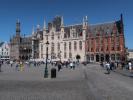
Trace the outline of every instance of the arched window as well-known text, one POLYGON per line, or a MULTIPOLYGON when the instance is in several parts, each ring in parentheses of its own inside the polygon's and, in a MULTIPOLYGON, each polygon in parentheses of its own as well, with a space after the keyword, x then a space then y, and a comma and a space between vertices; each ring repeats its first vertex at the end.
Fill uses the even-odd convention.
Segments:
POLYGON ((72 54, 73 53, 69 52, 69 58, 72 58, 72 54))
POLYGON ((79 49, 82 50, 82 41, 79 41, 79 49))
POLYGON ((52 34, 51 39, 54 40, 54 33, 52 31, 52 34))
POLYGON ((60 51, 60 43, 58 43, 57 48, 58 51, 60 51))
POLYGON ((77 50, 77 43, 78 42, 74 41, 74 50, 77 50))
POLYGON ((52 43, 51 46, 51 53, 54 53, 54 43, 52 43))
POLYGON ((64 52, 64 58, 67 58, 66 52, 64 52))
POLYGON ((69 50, 71 50, 71 42, 69 42, 69 50))
POLYGON ((64 44, 64 52, 67 48, 66 42, 65 41, 64 44))

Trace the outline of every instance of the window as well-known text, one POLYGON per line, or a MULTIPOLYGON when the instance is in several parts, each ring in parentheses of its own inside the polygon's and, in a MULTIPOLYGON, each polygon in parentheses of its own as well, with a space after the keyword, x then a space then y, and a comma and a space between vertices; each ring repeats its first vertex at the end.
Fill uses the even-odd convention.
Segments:
POLYGON ((89 48, 89 46, 87 51, 89 52, 90 51, 89 48))
POLYGON ((111 39, 111 43, 114 43, 114 38, 112 37, 111 39))
POLYGON ((60 43, 58 43, 57 47, 58 45, 57 50, 60 51, 60 43))
POLYGON ((117 38, 116 36, 116 43, 119 44, 119 40, 120 41, 118 36, 117 38))
POLYGON ((66 32, 64 35, 64 38, 67 38, 66 32))
POLYGON ((52 43, 51 46, 51 53, 55 52, 54 51, 54 43, 52 43))
POLYGON ((101 51, 103 51, 103 47, 101 47, 101 51))
POLYGON ((106 51, 108 51, 109 50, 107 45, 106 51))
POLYGON ((96 40, 97 45, 99 41, 97 37, 96 40))
POLYGON ((73 53, 69 52, 69 58, 72 58, 72 54, 73 53))
POLYGON ((101 37, 101 44, 103 44, 103 39, 101 37))
POLYGON ((60 39, 60 36, 58 36, 58 39, 60 39))
POLYGON ((71 42, 69 42, 69 50, 71 50, 71 42))
POLYGON ((91 52, 93 52, 93 48, 91 48, 91 52))
POLYGON ((120 49, 119 45, 117 45, 117 51, 121 50, 120 49))
POLYGON ((78 42, 74 41, 74 50, 77 50, 77 43, 78 42))
POLYGON ((66 50, 66 42, 64 42, 64 50, 66 50))
POLYGON ((54 33, 52 33, 51 39, 54 40, 54 33))
POLYGON ((112 46, 112 51, 114 51, 114 46, 112 46))
POLYGON ((96 51, 97 52, 99 52, 99 48, 97 46, 96 51))
POLYGON ((79 41, 79 49, 82 50, 82 41, 79 41))
POLYGON ((64 52, 64 58, 67 58, 66 52, 64 52))

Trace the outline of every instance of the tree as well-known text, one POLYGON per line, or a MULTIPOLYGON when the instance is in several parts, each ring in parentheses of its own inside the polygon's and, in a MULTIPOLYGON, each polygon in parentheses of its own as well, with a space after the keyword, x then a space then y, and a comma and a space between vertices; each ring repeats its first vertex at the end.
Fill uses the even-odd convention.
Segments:
POLYGON ((80 55, 77 54, 76 57, 77 61, 79 62, 80 57, 81 59, 80 55))

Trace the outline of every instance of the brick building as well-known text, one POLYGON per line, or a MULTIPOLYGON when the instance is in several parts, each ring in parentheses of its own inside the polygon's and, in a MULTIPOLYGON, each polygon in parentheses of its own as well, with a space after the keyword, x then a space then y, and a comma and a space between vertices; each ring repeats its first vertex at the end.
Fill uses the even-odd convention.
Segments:
POLYGON ((125 60, 126 56, 126 55, 124 32, 123 19, 122 14, 120 20, 115 21, 111 22, 104 23, 100 24, 92 25, 88 26, 88 32, 86 40, 86 57, 87 61, 96 62, 105 61, 109 61, 113 60, 114 61, 125 60))

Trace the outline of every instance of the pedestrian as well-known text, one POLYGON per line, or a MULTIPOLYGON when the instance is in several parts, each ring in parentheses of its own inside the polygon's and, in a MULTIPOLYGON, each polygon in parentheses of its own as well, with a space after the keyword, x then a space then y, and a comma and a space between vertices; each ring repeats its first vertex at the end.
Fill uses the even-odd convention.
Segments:
POLYGON ((75 69, 75 62, 73 62, 73 69, 75 69))
POLYGON ((106 66, 107 74, 110 74, 110 65, 108 61, 105 66, 106 66))
POLYGON ((16 63, 16 71, 19 71, 18 67, 19 67, 18 63, 16 63))
POLYGON ((13 61, 10 61, 11 68, 13 65, 13 61))
POLYGON ((61 62, 58 62, 58 71, 62 70, 61 69, 61 62))
POLYGON ((130 61, 128 64, 128 66, 131 73, 132 71, 132 65, 130 61))
POLYGON ((70 67, 72 70, 73 66, 73 62, 70 62, 70 67))

